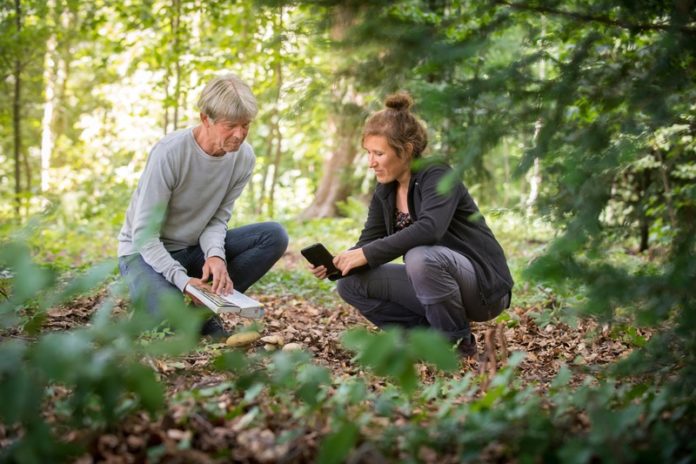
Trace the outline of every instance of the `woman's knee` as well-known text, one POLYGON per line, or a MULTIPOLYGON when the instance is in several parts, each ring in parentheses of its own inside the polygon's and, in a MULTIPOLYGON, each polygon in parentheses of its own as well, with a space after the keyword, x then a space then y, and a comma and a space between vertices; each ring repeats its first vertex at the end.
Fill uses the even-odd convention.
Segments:
POLYGON ((351 304, 361 297, 363 297, 359 280, 357 276, 347 276, 336 281, 336 285, 337 291, 340 297, 345 301, 351 304))
POLYGON ((423 246, 419 246, 408 251, 404 257, 404 261, 407 274, 411 280, 421 278, 431 274, 433 271, 437 270, 441 267, 436 255, 433 251, 433 247, 423 246))

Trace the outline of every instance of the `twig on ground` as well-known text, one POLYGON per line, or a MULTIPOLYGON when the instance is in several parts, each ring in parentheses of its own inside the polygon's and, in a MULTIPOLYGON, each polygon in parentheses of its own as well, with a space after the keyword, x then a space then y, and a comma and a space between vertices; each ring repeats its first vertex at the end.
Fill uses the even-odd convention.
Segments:
POLYGON ((496 328, 490 328, 486 330, 484 337, 484 352, 480 355, 479 364, 479 374, 482 378, 481 385, 481 390, 484 391, 488 388, 491 378, 495 375, 497 371, 496 348, 495 338, 496 328))
POLYGON ((495 375, 497 371, 496 349, 495 332, 495 328, 489 328, 486 332, 485 337, 486 349, 486 353, 488 357, 488 370, 491 377, 495 375))
POLYGON ((501 349, 502 359, 504 363, 508 360, 509 356, 506 339, 504 331, 504 325, 497 325, 496 328, 498 343, 501 349))

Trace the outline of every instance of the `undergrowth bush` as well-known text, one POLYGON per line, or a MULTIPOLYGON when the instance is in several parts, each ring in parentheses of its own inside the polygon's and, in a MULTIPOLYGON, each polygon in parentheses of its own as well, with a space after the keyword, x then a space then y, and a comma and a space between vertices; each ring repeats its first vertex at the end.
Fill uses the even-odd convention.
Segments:
MULTIPOLYGON (((674 395, 670 385, 656 385, 648 381, 629 382, 610 375, 600 378, 588 376, 580 387, 569 386, 570 371, 563 367, 545 396, 531 387, 523 385, 516 375, 516 369, 525 355, 516 352, 484 389, 479 377, 471 373, 459 378, 445 373, 453 371, 453 353, 446 343, 434 333, 389 331, 375 334, 362 330, 352 330, 345 335, 344 343, 356 352, 356 362, 371 370, 374 377, 362 378, 330 379, 325 369, 310 365, 307 355, 282 353, 246 356, 236 352, 225 353, 218 360, 218 367, 234 372, 234 386, 242 392, 268 390, 280 409, 301 411, 303 423, 314 423, 321 417, 332 425, 320 448, 317 461, 324 463, 342 462, 367 445, 390 462, 421 462, 425 456, 455 457, 459 462, 497 461, 586 463, 595 462, 691 462, 696 450, 690 438, 690 432, 695 424, 693 393, 687 396, 674 395), (432 382, 423 384, 412 372, 418 362, 429 362, 445 371, 432 382), (389 379, 384 388, 374 388, 379 376, 389 379)), ((265 418, 259 414, 254 420, 263 425, 265 418)))
MULTIPOLYGON (((506 366, 487 382, 472 372, 460 377, 458 360, 448 344, 433 332, 392 330, 375 333, 359 329, 346 332, 341 344, 355 354, 354 360, 366 373, 335 377, 305 352, 247 353, 231 350, 218 355, 214 365, 229 376, 217 386, 183 391, 204 406, 203 413, 228 418, 243 417, 247 427, 264 427, 276 413, 288 414, 283 432, 275 438, 279 446, 312 432, 319 433, 315 459, 323 463, 343 462, 366 453, 394 462, 415 462, 443 458, 465 462, 488 461, 549 462, 694 462, 696 451, 690 432, 696 428, 693 355, 688 338, 689 316, 675 309, 658 318, 646 318, 645 324, 659 323, 651 340, 639 339, 631 356, 589 376, 579 385, 570 383, 570 370, 563 367, 546 393, 522 383, 515 371, 525 354, 513 353, 506 366), (217 411, 215 396, 230 389, 241 399, 232 410, 217 411), (418 375, 422 362, 437 373, 427 382, 418 375)), ((157 322, 136 309, 130 317, 113 317, 115 296, 106 297, 87 326, 62 332, 42 333, 40 329, 48 309, 106 285, 112 278, 115 263, 108 261, 72 278, 61 277, 56 269, 34 263, 28 248, 18 241, 4 243, 0 252, 0 268, 11 271, 6 298, 0 306, 0 325, 4 335, 0 347, 0 418, 13 442, 0 452, 2 462, 58 462, 78 455, 84 442, 67 443, 61 433, 68 428, 102 431, 134 412, 147 411, 155 418, 177 398, 165 398, 165 388, 145 359, 185 353, 196 346, 199 320, 173 300, 166 311, 174 335, 160 336, 157 322)), ((654 290, 661 285, 666 289, 680 282, 672 269, 642 273, 639 265, 621 280, 618 271, 603 268, 633 292, 630 276, 654 290)), ((591 309, 603 293, 593 290, 575 302, 559 301, 558 314, 567 303, 591 309)), ((644 292, 636 314, 643 318, 659 301, 644 292)), ((553 269, 554 262, 540 259, 536 271, 553 269)), ((625 317, 623 333, 630 337, 630 316, 625 317)))
POLYGON ((57 424, 79 428, 84 427, 96 429, 114 423, 128 413, 141 409, 152 412, 160 410, 164 404, 164 387, 159 383, 153 370, 142 362, 143 356, 181 353, 194 347, 201 322, 189 311, 184 311, 177 299, 167 303, 165 312, 171 327, 177 332, 175 336, 143 343, 141 337, 146 331, 155 328, 159 322, 146 315, 144 311, 135 311, 131 318, 111 318, 115 297, 107 297, 94 314, 88 326, 61 332, 50 332, 36 335, 47 310, 56 305, 67 302, 77 295, 93 291, 110 279, 116 263, 108 261, 65 283, 54 269, 38 265, 31 260, 28 248, 17 242, 3 243, 0 253, 0 267, 13 273, 7 299, 0 304, 0 329, 5 335, 0 346, 0 421, 16 433, 12 445, 0 451, 0 461, 29 463, 55 462, 74 454, 80 447, 70 446, 54 433, 53 427, 57 424), (48 408, 52 390, 57 386, 65 387, 69 394, 48 408))

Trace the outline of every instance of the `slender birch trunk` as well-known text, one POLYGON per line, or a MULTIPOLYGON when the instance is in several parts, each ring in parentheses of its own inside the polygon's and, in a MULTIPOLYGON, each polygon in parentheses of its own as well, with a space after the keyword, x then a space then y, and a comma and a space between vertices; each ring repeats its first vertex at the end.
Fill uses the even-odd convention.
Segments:
MULTIPOLYGON (((21 221, 21 196, 22 192, 21 175, 22 142, 21 133, 21 97, 22 83, 21 79, 22 63, 20 57, 20 53, 17 53, 14 64, 13 74, 14 82, 14 90, 12 107, 13 109, 13 152, 15 168, 15 212, 17 221, 21 221)), ((21 0, 15 0, 15 25, 18 38, 22 31, 22 17, 21 0)))
MULTIPOLYGON (((275 66, 276 94, 275 108, 273 116, 275 120, 273 125, 275 130, 275 150, 273 162, 273 171, 269 193, 268 211, 270 219, 274 217, 275 191, 279 176, 282 153, 282 132, 280 126, 280 114, 278 107, 280 101, 283 82, 282 63, 282 41, 277 41, 277 47, 275 51, 275 66)), ((278 17, 278 21, 275 27, 275 35, 282 35, 283 31, 283 10, 281 6, 278 17)))
POLYGON ((175 57, 175 73, 174 77, 175 81, 174 98, 175 103, 173 117, 173 130, 177 130, 179 123, 179 112, 181 93, 181 65, 180 61, 181 49, 180 37, 181 17, 181 0, 174 0, 174 10, 173 27, 174 44, 173 48, 175 57))
MULTIPOLYGON (((41 166, 40 176, 41 182, 40 186, 42 195, 49 191, 51 157, 53 152, 54 142, 53 126, 57 71, 57 41, 55 31, 52 31, 48 37, 44 62, 44 90, 45 98, 42 122, 42 132, 40 152, 41 166)), ((49 0, 48 5, 49 16, 56 17, 56 7, 55 0, 49 0)))
MULTIPOLYGON (((538 197, 542 181, 540 161, 537 156, 534 160, 531 174, 527 177, 530 187, 530 191, 525 203, 526 215, 531 216, 538 197)), ((533 144, 537 143, 539 134, 543 125, 542 119, 538 119, 535 124, 533 139, 533 144)), ((539 63, 539 77, 542 82, 545 78, 545 60, 542 59, 539 63)), ((542 25, 541 34, 542 42, 545 34, 545 22, 543 16, 541 19, 542 25)))

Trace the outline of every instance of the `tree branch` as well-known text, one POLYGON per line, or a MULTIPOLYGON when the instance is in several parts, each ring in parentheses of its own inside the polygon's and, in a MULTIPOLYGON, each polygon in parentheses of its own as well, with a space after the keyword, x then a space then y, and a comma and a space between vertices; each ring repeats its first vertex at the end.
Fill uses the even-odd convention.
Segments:
POLYGON ((541 13, 569 18, 577 21, 588 22, 595 22, 607 25, 635 31, 647 31, 654 30, 663 31, 676 30, 685 34, 696 35, 696 28, 686 26, 678 27, 668 24, 642 23, 632 23, 613 19, 609 17, 579 12, 567 11, 544 6, 521 3, 504 0, 495 0, 495 4, 507 6, 513 9, 541 13))

